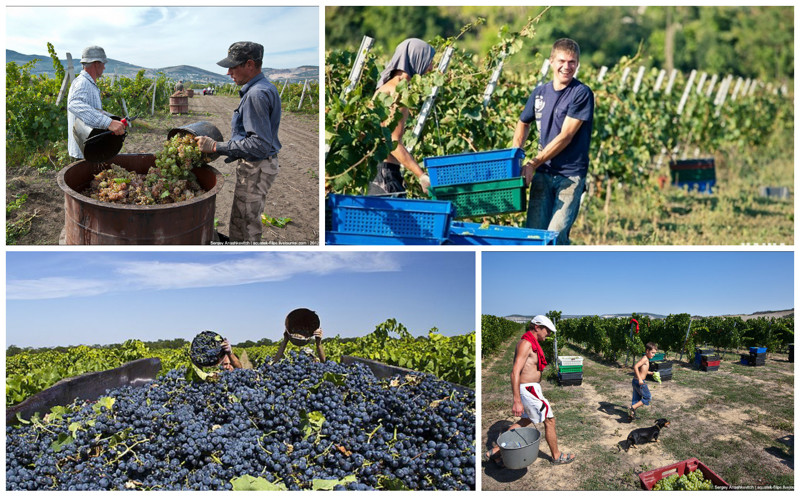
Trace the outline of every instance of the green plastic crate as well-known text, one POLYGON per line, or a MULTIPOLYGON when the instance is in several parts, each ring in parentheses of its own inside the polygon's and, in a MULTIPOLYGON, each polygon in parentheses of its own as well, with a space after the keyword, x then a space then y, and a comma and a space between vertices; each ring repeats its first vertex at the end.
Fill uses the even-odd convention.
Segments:
POLYGON ((654 356, 653 358, 649 359, 650 362, 659 361, 663 361, 665 358, 665 353, 661 352, 657 352, 654 356))
POLYGON ((560 366, 559 368, 559 372, 563 374, 566 373, 571 373, 582 372, 582 365, 574 365, 572 366, 560 366))
POLYGON ((520 212, 526 210, 526 189, 523 176, 508 179, 443 186, 431 188, 430 192, 432 199, 452 202, 456 211, 455 217, 460 218, 507 213, 520 212))

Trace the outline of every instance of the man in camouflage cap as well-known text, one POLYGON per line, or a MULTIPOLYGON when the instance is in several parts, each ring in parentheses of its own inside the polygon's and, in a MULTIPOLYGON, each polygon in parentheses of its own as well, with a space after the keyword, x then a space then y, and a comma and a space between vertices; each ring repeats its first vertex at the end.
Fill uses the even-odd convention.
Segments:
POLYGON ((83 69, 71 84, 68 96, 68 151, 70 156, 76 159, 84 159, 80 146, 74 136, 73 129, 76 118, 81 120, 87 125, 96 129, 107 129, 118 135, 125 134, 125 124, 118 120, 114 120, 102 111, 101 94, 96 82, 103 74, 107 59, 103 48, 98 46, 90 46, 83 49, 81 61, 83 69))
POLYGON ((236 184, 230 222, 229 237, 232 242, 243 242, 256 243, 261 241, 262 231, 261 215, 266 205, 267 194, 279 171, 277 155, 281 147, 278 136, 281 113, 281 101, 276 87, 266 79, 261 71, 263 52, 263 46, 253 42, 236 42, 229 47, 228 56, 216 64, 228 69, 227 73, 240 87, 240 103, 233 115, 231 138, 228 142, 217 142, 205 135, 196 138, 201 151, 208 153, 217 153, 227 156, 226 163, 239 159, 236 171, 236 184))

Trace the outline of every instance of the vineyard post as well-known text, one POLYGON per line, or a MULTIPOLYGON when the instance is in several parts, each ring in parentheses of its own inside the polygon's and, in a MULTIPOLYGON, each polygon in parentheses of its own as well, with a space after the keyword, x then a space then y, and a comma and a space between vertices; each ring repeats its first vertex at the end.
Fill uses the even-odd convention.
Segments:
POLYGON ((157 79, 152 82, 153 83, 148 91, 148 93, 151 89, 153 93, 151 107, 151 116, 154 115, 156 97, 157 87, 157 79))
POLYGON ((696 92, 698 95, 702 95, 702 93, 703 87, 707 78, 707 74, 704 70, 701 74, 699 81, 697 85, 696 92))
POLYGON ((630 71, 630 67, 626 67, 624 68, 620 83, 620 88, 618 89, 623 90, 625 87, 626 81, 629 75, 630 71))
POLYGON ((282 97, 283 93, 288 84, 289 80, 290 79, 286 79, 279 95, 279 97, 283 98, 282 97))
POLYGON ((355 61, 350 73, 349 78, 350 82, 347 87, 343 91, 342 98, 352 91, 360 79, 366 62, 366 56, 371 49, 374 43, 374 39, 368 36, 363 36, 361 44, 355 61))
POLYGON ((504 61, 506 54, 505 50, 500 52, 498 63, 484 92, 484 96, 483 103, 484 108, 488 106, 491 96, 496 88, 503 67, 504 61))
POLYGON ((670 95, 676 78, 678 73, 678 69, 673 69, 672 71, 665 90, 665 94, 670 95))
POLYGON ((755 92, 755 91, 758 86, 758 85, 762 84, 757 80, 755 80, 754 79, 753 84, 751 84, 749 92, 746 94, 751 95, 755 92))
POLYGON ((602 83, 603 80, 608 70, 608 66, 602 66, 599 71, 597 78, 598 83, 602 83))
POLYGON ((753 81, 749 78, 745 81, 744 85, 744 89, 742 91, 743 95, 745 95, 747 94, 749 89, 752 82, 753 81))
POLYGON ((644 66, 640 66, 637 74, 636 81, 635 79, 633 90, 634 94, 638 94, 639 89, 640 89, 643 78, 645 72, 645 68, 644 66))
MULTIPOLYGON (((410 153, 416 145, 425 123, 428 116, 433 107, 435 101, 440 87, 434 86, 431 91, 431 93, 423 105, 421 112, 412 132, 412 144, 407 148, 410 153)), ((454 52, 454 46, 448 46, 439 64, 438 69, 440 73, 444 74, 447 70, 451 58, 454 52)))
POLYGON ((690 317, 690 319, 689 325, 686 332, 686 333, 684 342, 682 347, 681 348, 681 352, 680 356, 679 361, 682 361, 683 351, 686 346, 688 343, 689 331, 690 333, 692 322, 690 317))
POLYGON ((685 106, 695 78, 697 74, 697 70, 692 70, 690 74, 689 81, 688 81, 683 93, 676 113, 680 116, 683 112, 685 106))
POLYGON ((303 89, 302 89, 300 101, 297 109, 300 110, 303 101, 305 96, 308 83, 308 79, 307 77, 304 81, 303 89))
MULTIPOLYGON (((344 99, 347 94, 354 89, 361 77, 366 60, 367 53, 369 52, 373 45, 374 39, 366 35, 363 36, 361 45, 357 56, 350 73, 349 78, 350 82, 346 88, 344 89, 340 98, 344 99)), ((326 138, 325 149, 325 155, 326 159, 330 149, 330 144, 326 138)))
POLYGON ((742 87, 743 81, 744 80, 740 77, 739 77, 734 88, 733 92, 731 96, 731 101, 735 101, 742 87))
POLYGON ((711 79, 708 88, 706 92, 706 97, 709 98, 711 97, 714 88, 718 79, 718 75, 714 74, 711 79))
POLYGON ((67 62, 67 69, 56 101, 56 105, 59 105, 65 94, 66 94, 71 82, 74 78, 74 71, 72 57, 70 52, 66 52, 67 62))
MULTIPOLYGON (((632 345, 633 342, 634 331, 636 324, 634 322, 631 322, 631 327, 629 335, 630 341, 632 345)), ((625 366, 627 367, 628 363, 628 360, 631 355, 631 351, 632 351, 630 346, 629 345, 626 354, 625 366)), ((634 363, 636 362, 635 355, 633 358, 634 363)))
POLYGON ((718 98, 717 109, 714 116, 719 116, 721 112, 722 105, 723 105, 727 96, 728 90, 733 78, 730 74, 720 86, 720 90, 718 93, 718 98))
POLYGON ((545 59, 541 68, 540 73, 539 80, 537 84, 537 87, 543 85, 546 80, 546 78, 548 71, 550 67, 550 63, 549 59, 545 59))
POLYGON ((653 89, 654 92, 658 92, 660 89, 664 79, 666 73, 665 69, 661 69, 659 72, 656 82, 653 89))

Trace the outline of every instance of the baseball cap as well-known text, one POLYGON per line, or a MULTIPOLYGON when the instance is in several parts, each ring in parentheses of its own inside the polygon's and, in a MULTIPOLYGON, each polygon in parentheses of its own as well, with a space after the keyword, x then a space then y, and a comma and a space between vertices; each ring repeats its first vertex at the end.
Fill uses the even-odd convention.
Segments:
POLYGON ((545 326, 548 330, 554 333, 557 333, 555 326, 549 318, 543 315, 537 315, 530 321, 535 325, 545 326))
POLYGON ((263 45, 253 42, 236 42, 229 47, 228 56, 217 63, 219 65, 226 68, 232 68, 244 63, 250 59, 257 61, 262 60, 263 54, 263 45))
POLYGON ((105 54, 104 49, 98 46, 89 46, 84 49, 82 53, 81 63, 90 63, 98 61, 104 64, 108 62, 105 54))

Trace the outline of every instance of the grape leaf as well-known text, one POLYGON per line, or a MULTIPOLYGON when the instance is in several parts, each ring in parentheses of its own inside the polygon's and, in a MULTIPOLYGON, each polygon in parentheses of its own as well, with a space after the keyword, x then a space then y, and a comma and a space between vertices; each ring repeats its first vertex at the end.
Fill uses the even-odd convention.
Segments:
POLYGON ((232 489, 235 491, 283 491, 287 490, 286 486, 282 483, 277 484, 270 482, 263 478, 258 477, 254 477, 250 475, 245 475, 240 477, 231 479, 232 489))
POLYGON ((340 485, 345 485, 352 482, 357 482, 356 476, 351 474, 347 476, 342 479, 337 480, 321 479, 314 479, 312 482, 312 486, 311 490, 332 490, 335 486, 340 485))

